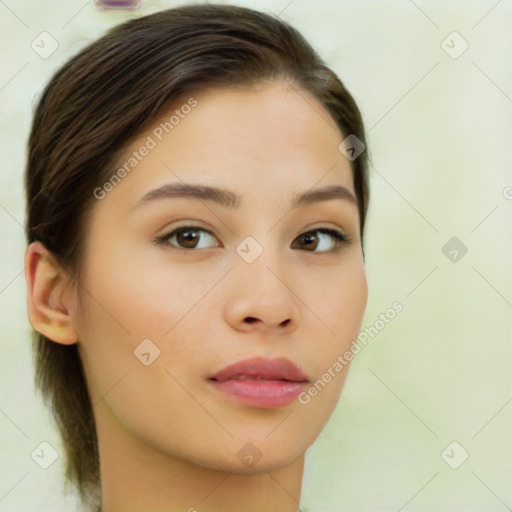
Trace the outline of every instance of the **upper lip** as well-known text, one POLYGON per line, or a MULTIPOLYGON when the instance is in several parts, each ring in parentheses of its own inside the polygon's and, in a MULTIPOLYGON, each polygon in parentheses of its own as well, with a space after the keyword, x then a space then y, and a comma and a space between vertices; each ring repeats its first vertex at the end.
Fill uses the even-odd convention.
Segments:
POLYGON ((213 375, 208 378, 212 380, 223 381, 244 377, 248 377, 257 380, 283 380, 295 382, 300 382, 309 381, 304 372, 295 364, 286 358, 280 358, 270 359, 262 357, 257 357, 244 360, 228 365, 213 375))

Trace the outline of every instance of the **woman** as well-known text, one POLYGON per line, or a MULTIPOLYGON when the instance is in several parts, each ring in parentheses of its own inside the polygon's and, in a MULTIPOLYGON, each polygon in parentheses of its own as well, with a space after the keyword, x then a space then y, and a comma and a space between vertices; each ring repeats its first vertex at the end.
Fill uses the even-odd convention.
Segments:
POLYGON ((343 388, 349 365, 338 360, 357 337, 368 298, 362 239, 368 201, 367 162, 364 127, 358 107, 345 87, 297 31, 277 18, 239 6, 197 5, 167 10, 119 25, 71 59, 49 82, 38 105, 31 130, 26 178, 28 247, 25 258, 29 316, 35 335, 36 384, 52 411, 64 443, 68 478, 80 489, 84 503, 94 503, 102 512, 157 511, 298 511, 306 452, 328 421, 343 388))

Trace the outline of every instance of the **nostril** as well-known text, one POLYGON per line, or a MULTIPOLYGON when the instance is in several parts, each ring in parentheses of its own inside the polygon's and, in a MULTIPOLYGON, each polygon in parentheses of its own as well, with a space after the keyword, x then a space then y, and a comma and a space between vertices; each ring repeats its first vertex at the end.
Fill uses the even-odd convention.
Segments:
POLYGON ((251 324, 257 321, 257 319, 253 317, 247 317, 245 320, 246 322, 251 324))

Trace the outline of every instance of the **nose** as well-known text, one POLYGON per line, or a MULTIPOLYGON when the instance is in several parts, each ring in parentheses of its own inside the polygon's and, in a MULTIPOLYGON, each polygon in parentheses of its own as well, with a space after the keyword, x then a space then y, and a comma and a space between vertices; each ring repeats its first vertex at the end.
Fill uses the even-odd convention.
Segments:
POLYGON ((264 257, 265 251, 257 260, 249 264, 241 260, 237 262, 230 277, 230 291, 225 306, 225 319, 234 329, 247 332, 255 331, 271 333, 289 332, 297 328, 301 320, 300 300, 293 290, 292 273, 285 271, 283 265, 279 264, 275 258, 264 257))

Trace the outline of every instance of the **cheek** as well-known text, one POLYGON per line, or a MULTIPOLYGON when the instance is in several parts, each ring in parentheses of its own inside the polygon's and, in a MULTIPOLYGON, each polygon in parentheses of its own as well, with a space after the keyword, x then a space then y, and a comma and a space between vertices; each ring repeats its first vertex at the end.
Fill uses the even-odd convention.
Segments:
POLYGON ((94 274, 90 273, 90 278, 84 281, 84 288, 89 291, 81 294, 82 312, 79 331, 80 349, 84 363, 88 387, 95 410, 100 425, 108 425, 112 420, 105 419, 112 415, 130 432, 140 438, 149 432, 155 434, 157 429, 154 419, 158 417, 158 427, 168 431, 172 428, 177 411, 190 411, 191 405, 190 395, 179 385, 186 380, 176 368, 184 368, 183 361, 195 361, 199 347, 178 342, 186 337, 184 331, 190 320, 186 315, 197 292, 176 292, 187 279, 186 275, 163 278, 154 267, 152 271, 128 269, 126 263, 122 266, 103 265, 98 262, 90 262, 94 265, 94 274))
POLYGON ((109 251, 103 250, 100 257, 91 257, 82 277, 82 285, 80 290, 79 337, 79 345, 89 379, 89 387, 91 394, 97 401, 117 383, 130 377, 127 373, 138 371, 142 365, 133 352, 145 338, 156 339, 158 331, 165 320, 164 308, 166 303, 156 303, 153 299, 155 292, 147 282, 147 275, 130 266, 129 258, 118 259, 109 251))
POLYGON ((95 321, 102 327, 130 335, 133 340, 164 336, 187 311, 202 291, 201 284, 194 279, 190 271, 171 268, 158 261, 154 261, 146 255, 133 249, 124 251, 119 247, 114 246, 108 250, 103 249, 101 257, 90 258, 83 282, 89 307, 89 318, 88 325, 95 325, 95 321))
POLYGON ((152 261, 133 251, 122 251, 113 244, 108 250, 96 251, 96 257, 89 258, 82 277, 80 318, 78 330, 81 349, 90 378, 91 395, 98 400, 123 378, 123 384, 116 388, 118 394, 128 385, 128 380, 136 379, 139 384, 138 389, 168 389, 170 376, 162 371, 157 372, 156 367, 174 369, 184 361, 194 361, 202 351, 200 346, 182 342, 194 334, 194 309, 219 277, 215 272, 201 278, 193 270, 193 266, 177 269, 152 261), (157 363, 146 367, 143 363, 144 358, 157 363))
POLYGON ((330 413, 336 405, 344 385, 353 356, 352 352, 346 359, 345 354, 350 351, 353 343, 357 341, 366 308, 368 296, 368 289, 365 269, 363 264, 355 264, 340 270, 336 278, 331 278, 329 283, 316 292, 316 297, 312 298, 312 304, 318 307, 317 318, 311 325, 316 325, 314 349, 311 353, 311 359, 316 361, 316 372, 315 379, 320 380, 311 400, 311 407, 316 410, 330 413))
POLYGON ((318 315, 324 334, 323 339, 331 341, 331 345, 339 350, 355 339, 359 333, 366 308, 368 297, 368 287, 364 265, 362 263, 349 266, 340 270, 336 277, 331 276, 321 288, 316 293, 316 298, 311 299, 314 306, 318 308, 318 315))

